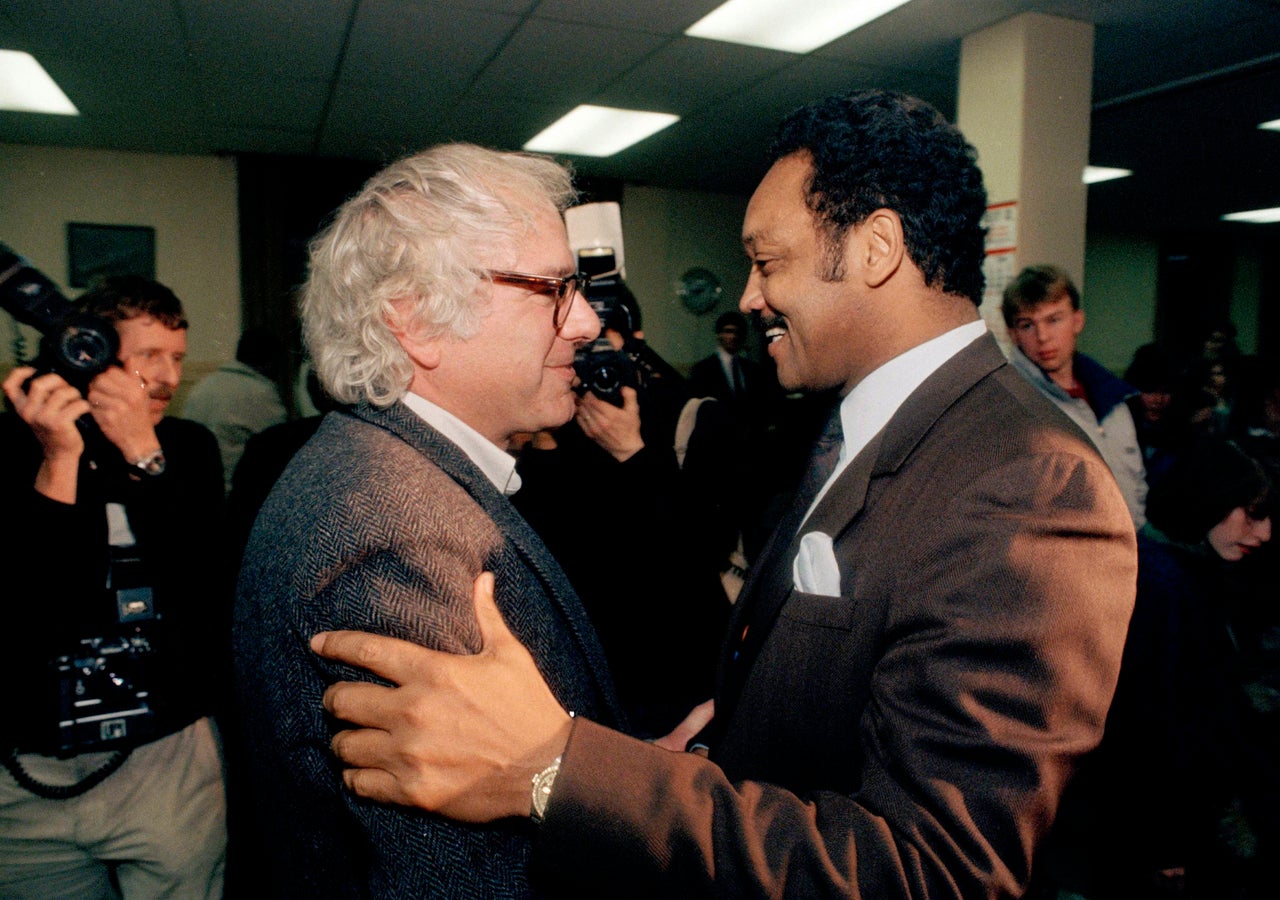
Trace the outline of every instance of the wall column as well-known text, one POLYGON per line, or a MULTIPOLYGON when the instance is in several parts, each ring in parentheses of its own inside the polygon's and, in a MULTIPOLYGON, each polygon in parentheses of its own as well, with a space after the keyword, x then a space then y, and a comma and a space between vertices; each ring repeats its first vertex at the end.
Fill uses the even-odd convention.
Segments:
POLYGON ((1011 277, 1026 265, 1049 263, 1062 267, 1079 286, 1084 282, 1086 190, 1081 177, 1088 158, 1094 25, 1037 13, 1026 13, 963 38, 961 51, 957 124, 978 151, 991 209, 986 272, 988 285, 981 312, 994 332, 1005 343, 1005 331, 999 309, 1000 292, 1011 277))

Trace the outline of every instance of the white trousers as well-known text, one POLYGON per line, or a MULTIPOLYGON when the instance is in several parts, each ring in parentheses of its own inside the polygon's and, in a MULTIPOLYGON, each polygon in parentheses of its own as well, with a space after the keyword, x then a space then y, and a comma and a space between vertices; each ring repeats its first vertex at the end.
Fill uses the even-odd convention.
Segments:
MULTIPOLYGON (((121 768, 80 796, 61 800, 41 798, 20 786, 5 768, 0 767, 0 896, 9 900, 91 900, 95 898, 170 898, 214 900, 221 897, 226 844, 226 805, 222 762, 212 724, 206 717, 176 733, 133 750, 121 768)), ((71 785, 99 767, 109 754, 93 753, 64 760, 32 754, 19 756, 25 770, 37 780, 50 785, 71 785)))

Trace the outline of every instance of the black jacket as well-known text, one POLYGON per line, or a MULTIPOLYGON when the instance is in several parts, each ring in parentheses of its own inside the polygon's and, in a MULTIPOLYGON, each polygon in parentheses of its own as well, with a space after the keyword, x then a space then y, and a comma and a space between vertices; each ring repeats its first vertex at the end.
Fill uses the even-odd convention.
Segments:
POLYGON ((77 646, 79 639, 119 634, 114 591, 106 589, 112 554, 108 541, 107 502, 122 503, 137 544, 140 576, 152 589, 158 619, 140 626, 156 651, 149 675, 150 702, 157 711, 156 729, 141 741, 164 737, 213 712, 217 686, 226 683, 229 600, 221 550, 222 475, 216 442, 210 432, 194 422, 166 418, 155 428, 168 462, 162 475, 148 476, 133 470, 101 435, 90 435, 82 457, 75 505, 60 503, 35 492, 33 485, 43 454, 29 427, 11 412, 0 416, 0 481, 5 499, 9 538, 0 545, 6 582, 10 672, 15 673, 14 707, 0 721, 0 747, 47 752, 58 709, 57 679, 50 667, 51 658, 77 646))

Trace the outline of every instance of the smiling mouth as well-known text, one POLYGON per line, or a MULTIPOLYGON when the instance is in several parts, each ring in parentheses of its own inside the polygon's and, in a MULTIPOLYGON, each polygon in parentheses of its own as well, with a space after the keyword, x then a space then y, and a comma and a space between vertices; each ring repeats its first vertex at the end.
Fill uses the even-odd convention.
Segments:
POLYGON ((771 344, 779 340, 787 334, 788 329, 784 320, 780 317, 773 317, 765 318, 761 317, 758 324, 760 329, 764 336, 766 344, 771 344))

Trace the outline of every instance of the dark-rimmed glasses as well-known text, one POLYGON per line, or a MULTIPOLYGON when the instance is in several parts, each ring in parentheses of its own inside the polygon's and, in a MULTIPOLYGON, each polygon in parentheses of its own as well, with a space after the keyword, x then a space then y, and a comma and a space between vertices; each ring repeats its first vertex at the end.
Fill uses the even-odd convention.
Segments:
POLYGON ((560 331, 564 325, 576 293, 585 291, 590 285, 590 277, 581 273, 577 273, 562 277, 547 276, 496 270, 488 270, 484 273, 493 283, 523 288, 537 293, 550 295, 554 300, 553 323, 556 332, 560 331))

